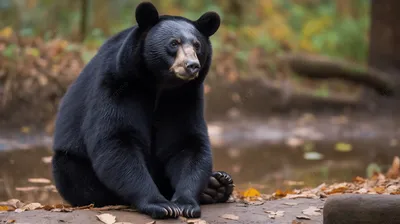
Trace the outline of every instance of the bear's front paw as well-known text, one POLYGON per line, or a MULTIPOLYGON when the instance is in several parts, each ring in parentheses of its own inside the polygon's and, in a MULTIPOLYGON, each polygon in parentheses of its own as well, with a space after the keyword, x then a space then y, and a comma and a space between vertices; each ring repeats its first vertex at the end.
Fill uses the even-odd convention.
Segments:
POLYGON ((158 202, 152 202, 138 207, 138 210, 144 213, 149 215, 154 219, 179 218, 178 217, 182 215, 182 211, 179 206, 174 203, 170 202, 166 200, 164 201, 165 200, 158 202))
POLYGON ((176 204, 178 206, 182 213, 182 216, 188 218, 199 218, 201 215, 201 211, 200 207, 197 202, 193 199, 185 197, 177 197, 176 199, 172 199, 172 202, 176 204))
POLYGON ((218 172, 213 172, 213 173, 210 178, 208 186, 205 189, 201 194, 200 197, 200 203, 202 204, 223 203, 227 201, 231 195, 234 189, 233 179, 232 178, 228 173, 221 171, 216 171, 218 172))

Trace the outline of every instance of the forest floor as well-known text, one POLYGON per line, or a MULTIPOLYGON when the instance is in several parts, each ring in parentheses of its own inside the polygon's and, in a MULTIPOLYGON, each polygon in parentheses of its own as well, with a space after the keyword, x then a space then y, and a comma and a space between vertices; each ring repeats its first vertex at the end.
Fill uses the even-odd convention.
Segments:
MULTIPOLYGON (((255 188, 250 188, 245 191, 235 191, 228 203, 202 206, 202 217, 198 219, 186 219, 181 217, 176 220, 153 220, 149 217, 125 206, 111 206, 100 208, 93 208, 93 205, 75 208, 64 204, 52 205, 42 205, 38 203, 24 203, 16 199, 0 203, 0 223, 18 223, 22 224, 43 223, 95 223, 118 224, 141 223, 146 224, 155 223, 159 224, 168 223, 190 223, 194 224, 219 223, 278 223, 307 224, 323 222, 323 208, 326 199, 334 195, 354 194, 361 195, 391 195, 391 197, 381 198, 375 203, 365 203, 365 207, 372 207, 372 212, 390 204, 387 200, 398 200, 400 192, 400 180, 399 175, 400 159, 395 157, 393 164, 386 174, 376 173, 369 179, 358 177, 354 178, 353 182, 336 183, 331 185, 322 184, 316 188, 287 191, 278 190, 272 194, 260 194, 255 188)), ((350 195, 350 201, 357 203, 364 200, 350 195)), ((349 206, 349 208, 338 208, 346 210, 362 209, 362 206, 349 206)), ((339 203, 344 200, 340 198, 339 203)))
POLYGON ((307 221, 307 216, 301 212, 313 206, 319 210, 324 205, 324 200, 320 199, 306 199, 302 198, 293 200, 291 199, 275 200, 251 205, 242 203, 235 203, 219 204, 202 206, 202 215, 201 219, 188 219, 180 218, 176 220, 159 220, 155 221, 145 215, 140 214, 136 212, 120 211, 101 211, 81 210, 70 212, 54 212, 42 210, 34 211, 28 211, 20 213, 14 212, 9 212, 0 214, 0 223, 22 223, 26 224, 41 223, 45 224, 56 223, 96 223, 100 224, 105 223, 129 223, 140 224, 155 223, 159 224, 176 223, 194 223, 192 224, 218 223, 297 223, 311 224, 322 223, 322 214, 319 212, 313 212, 318 215, 311 216, 307 221), (110 217, 112 221, 108 221, 103 222, 96 216, 103 215, 103 217, 110 217), (112 216, 117 220, 113 222, 112 216), (295 217, 304 218, 299 219, 295 217))

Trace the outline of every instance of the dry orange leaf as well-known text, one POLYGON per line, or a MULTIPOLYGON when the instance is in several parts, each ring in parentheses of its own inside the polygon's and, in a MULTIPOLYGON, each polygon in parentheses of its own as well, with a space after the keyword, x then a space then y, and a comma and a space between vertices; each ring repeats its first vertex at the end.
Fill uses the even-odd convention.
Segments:
POLYGON ((283 191, 282 191, 279 189, 275 191, 274 196, 277 197, 284 197, 288 195, 289 194, 294 194, 294 192, 289 190, 283 191))
POLYGON ((284 192, 278 189, 278 190, 275 191, 275 196, 278 197, 285 197, 287 194, 286 190, 285 192, 284 192))
POLYGON ((359 176, 355 177, 353 181, 357 183, 364 183, 365 181, 365 179, 359 176))
POLYGON ((7 211, 12 210, 10 207, 6 206, 0 206, 0 211, 7 211))
POLYGON ((374 187, 373 189, 376 193, 381 194, 383 194, 385 191, 385 187, 380 186, 378 187, 374 187))
POLYGON ((243 193, 243 197, 259 197, 261 195, 259 191, 254 188, 249 188, 244 192, 243 193))
POLYGON ((328 193, 328 194, 343 193, 347 190, 348 190, 348 187, 344 186, 336 188, 335 188, 329 192, 328 193))

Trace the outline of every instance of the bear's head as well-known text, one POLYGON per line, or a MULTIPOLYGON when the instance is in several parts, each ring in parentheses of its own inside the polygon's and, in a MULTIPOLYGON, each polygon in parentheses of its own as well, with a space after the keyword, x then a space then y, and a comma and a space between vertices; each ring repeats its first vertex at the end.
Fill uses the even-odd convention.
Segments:
POLYGON ((218 14, 214 12, 207 12, 194 21, 188 19, 183 17, 166 15, 160 16, 154 5, 148 2, 142 2, 137 6, 135 15, 138 26, 141 32, 145 33, 143 48, 143 58, 147 67, 156 77, 162 84, 175 86, 195 79, 201 77, 203 80, 209 68, 211 63, 212 48, 209 39, 218 29, 220 25, 220 18, 218 14))

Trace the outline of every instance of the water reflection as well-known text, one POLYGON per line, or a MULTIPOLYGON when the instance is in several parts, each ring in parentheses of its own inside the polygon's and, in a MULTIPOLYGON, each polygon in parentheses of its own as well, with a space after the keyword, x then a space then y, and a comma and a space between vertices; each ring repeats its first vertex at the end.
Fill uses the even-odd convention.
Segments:
MULTIPOLYGON (((400 155, 398 146, 390 146, 389 142, 384 143, 376 141, 350 142, 353 146, 352 151, 346 153, 335 151, 334 146, 335 142, 315 142, 314 149, 325 156, 322 160, 310 161, 303 158, 304 152, 304 147, 290 147, 284 144, 260 143, 256 145, 248 145, 239 147, 225 146, 214 147, 214 169, 227 171, 232 174, 239 190, 252 186, 266 193, 270 193, 278 189, 282 190, 299 187, 310 186, 317 186, 323 182, 344 181, 349 181, 356 176, 365 176, 368 164, 372 162, 378 163, 385 171, 395 155, 400 155)), ((0 201, 17 198, 26 202, 39 202, 45 204, 56 204, 63 201, 56 192, 52 183, 32 183, 27 180, 31 178, 42 178, 51 179, 51 167, 48 162, 51 155, 51 150, 47 148, 39 148, 26 150, 13 150, 0 153, 0 201)))
POLYGON ((4 201, 12 198, 16 198, 26 202, 37 202, 45 204, 56 204, 62 202, 61 198, 55 190, 51 183, 31 183, 27 180, 30 178, 45 178, 51 180, 51 165, 46 158, 52 154, 50 149, 44 148, 40 148, 36 149, 28 149, 7 151, 0 153, 0 201, 4 201))

